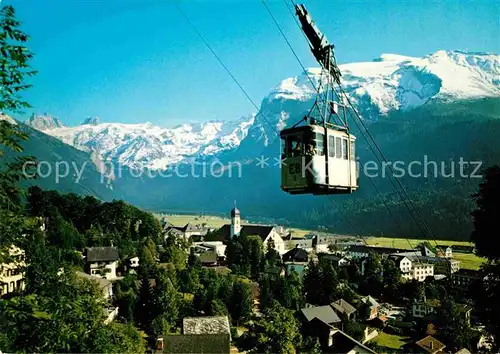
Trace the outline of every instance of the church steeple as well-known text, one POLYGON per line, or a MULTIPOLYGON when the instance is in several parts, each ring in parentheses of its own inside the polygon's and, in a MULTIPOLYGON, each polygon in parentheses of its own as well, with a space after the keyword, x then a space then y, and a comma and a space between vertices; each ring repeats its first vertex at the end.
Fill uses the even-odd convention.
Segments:
POLYGON ((236 201, 234 201, 234 207, 231 211, 231 229, 230 227, 231 233, 231 237, 237 236, 240 234, 241 228, 241 224, 240 213, 239 209, 237 209, 236 205, 236 201))

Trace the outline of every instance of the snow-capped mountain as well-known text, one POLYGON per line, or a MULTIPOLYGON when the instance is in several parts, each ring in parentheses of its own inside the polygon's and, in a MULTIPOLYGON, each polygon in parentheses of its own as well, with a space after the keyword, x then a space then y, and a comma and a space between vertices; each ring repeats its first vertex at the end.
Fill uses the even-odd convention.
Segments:
MULTIPOLYGON (((500 97, 500 55, 485 53, 470 53, 459 51, 439 51, 421 58, 390 54, 384 54, 370 62, 364 62, 344 64, 339 66, 342 76, 342 87, 363 118, 370 122, 376 121, 379 116, 387 114, 392 111, 413 109, 430 101, 441 100, 446 101, 478 98, 483 97, 500 97)), ((277 136, 275 130, 295 124, 308 112, 316 97, 316 93, 310 81, 318 88, 321 78, 321 70, 317 68, 309 68, 301 75, 283 80, 262 102, 261 109, 246 139, 252 137, 267 144, 271 143, 277 136)))
MULTIPOLYGON (((295 124, 310 108, 317 94, 310 81, 317 87, 321 78, 321 69, 310 68, 301 75, 284 80, 263 99, 258 113, 236 121, 224 122, 215 121, 203 123, 186 124, 170 129, 154 126, 149 123, 139 124, 101 123, 95 118, 86 119, 83 125, 75 127, 66 127, 56 118, 36 116, 29 120, 28 124, 81 150, 90 151, 103 160, 110 160, 132 167, 140 166, 155 169, 161 169, 184 160, 210 156, 217 156, 221 153, 237 149, 243 155, 269 145, 276 139, 281 128, 295 124)), ((373 122, 380 116, 396 110, 408 110, 436 100, 455 100, 500 96, 500 56, 495 54, 454 51, 439 51, 421 58, 390 54, 384 54, 370 62, 351 63, 340 65, 342 75, 342 87, 365 120, 373 122)))
POLYGON ((93 160, 110 161, 134 168, 164 169, 169 165, 177 163, 187 158, 211 156, 236 147, 246 137, 248 129, 253 124, 254 116, 245 117, 237 121, 223 122, 218 121, 190 124, 184 124, 172 129, 155 126, 150 123, 136 124, 108 123, 100 123, 95 119, 86 119, 82 125, 74 127, 57 126, 52 128, 47 128, 52 122, 52 118, 47 116, 47 124, 42 124, 43 118, 38 116, 33 126, 33 120, 28 120, 28 124, 80 150, 92 153, 93 160))
POLYGON ((32 115, 25 123, 30 126, 38 130, 43 132, 47 132, 52 130, 58 128, 64 127, 64 124, 57 118, 51 116, 46 113, 42 115, 38 115, 34 113, 32 115))

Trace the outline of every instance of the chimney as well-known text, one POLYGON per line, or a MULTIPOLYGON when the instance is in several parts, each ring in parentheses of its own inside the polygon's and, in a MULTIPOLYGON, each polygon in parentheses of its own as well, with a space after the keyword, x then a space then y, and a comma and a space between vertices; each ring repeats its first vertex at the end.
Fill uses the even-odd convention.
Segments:
POLYGON ((429 348, 432 349, 433 349, 433 343, 432 339, 429 343, 429 348))

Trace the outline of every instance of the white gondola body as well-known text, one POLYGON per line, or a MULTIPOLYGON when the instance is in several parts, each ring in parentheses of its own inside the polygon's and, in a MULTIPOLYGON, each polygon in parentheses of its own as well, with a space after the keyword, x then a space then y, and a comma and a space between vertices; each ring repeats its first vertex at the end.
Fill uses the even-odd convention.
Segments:
POLYGON ((302 127, 286 129, 281 132, 282 144, 282 156, 283 160, 281 189, 291 194, 341 194, 350 193, 358 189, 357 176, 357 166, 355 158, 355 137, 343 131, 316 125, 308 125, 302 127))

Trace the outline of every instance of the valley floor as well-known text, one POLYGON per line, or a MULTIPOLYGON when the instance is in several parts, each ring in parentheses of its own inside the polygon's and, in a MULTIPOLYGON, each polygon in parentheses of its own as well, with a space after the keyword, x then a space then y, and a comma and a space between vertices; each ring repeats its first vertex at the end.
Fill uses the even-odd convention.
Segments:
MULTIPOLYGON (((185 215, 177 214, 163 214, 158 217, 166 216, 170 223, 176 226, 183 226, 188 223, 201 224, 205 223, 207 227, 219 228, 226 224, 230 224, 230 219, 218 216, 186 214, 185 215)), ((382 247, 391 247, 405 249, 410 249, 410 244, 412 248, 425 240, 419 239, 411 239, 382 237, 367 237, 366 242, 371 245, 382 247)), ((477 270, 486 260, 473 254, 453 252, 453 258, 461 261, 461 268, 477 270)), ((472 242, 447 240, 432 240, 430 245, 451 245, 472 246, 472 242)), ((303 237, 309 233, 318 233, 318 231, 296 228, 289 228, 295 237, 303 237)), ((242 220, 243 224, 247 221, 242 220)))

